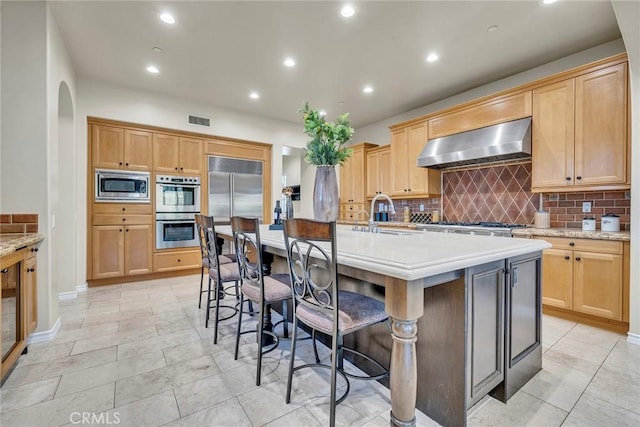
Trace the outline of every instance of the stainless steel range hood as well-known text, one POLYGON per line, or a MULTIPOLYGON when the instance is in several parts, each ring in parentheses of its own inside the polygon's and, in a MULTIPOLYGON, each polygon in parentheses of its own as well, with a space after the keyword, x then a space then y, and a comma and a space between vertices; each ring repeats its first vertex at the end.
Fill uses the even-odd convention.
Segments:
POLYGON ((419 166, 440 169, 450 167, 477 164, 512 159, 531 157, 531 117, 521 119, 434 139, 428 141, 417 161, 419 166))

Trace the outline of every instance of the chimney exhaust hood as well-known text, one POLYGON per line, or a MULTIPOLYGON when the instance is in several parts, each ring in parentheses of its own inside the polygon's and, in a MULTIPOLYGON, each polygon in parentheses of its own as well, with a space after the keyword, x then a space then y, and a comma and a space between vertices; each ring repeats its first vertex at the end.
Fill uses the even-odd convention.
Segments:
POLYGON ((417 160, 418 166, 440 169, 451 167, 513 159, 531 157, 531 116, 517 120, 429 140, 417 160))

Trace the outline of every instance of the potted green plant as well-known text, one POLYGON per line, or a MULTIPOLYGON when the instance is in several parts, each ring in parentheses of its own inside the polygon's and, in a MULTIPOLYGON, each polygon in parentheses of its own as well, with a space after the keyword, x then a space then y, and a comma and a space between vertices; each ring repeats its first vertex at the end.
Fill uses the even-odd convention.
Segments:
POLYGON ((305 160, 316 167, 313 202, 315 220, 330 221, 337 220, 339 207, 338 190, 335 167, 344 163, 352 155, 352 150, 345 146, 355 132, 350 125, 348 112, 338 117, 335 123, 325 120, 324 116, 316 109, 312 109, 306 101, 303 108, 299 110, 304 116, 304 132, 312 139, 307 142, 305 160))

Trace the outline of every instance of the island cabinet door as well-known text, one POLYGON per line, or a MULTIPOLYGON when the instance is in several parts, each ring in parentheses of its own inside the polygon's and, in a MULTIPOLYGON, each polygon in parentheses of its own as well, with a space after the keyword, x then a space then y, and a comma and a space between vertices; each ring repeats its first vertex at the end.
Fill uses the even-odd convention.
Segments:
POLYGON ((504 375, 504 357, 505 265, 504 261, 497 261, 467 269, 466 276, 467 302, 467 376, 466 380, 467 402, 467 409, 477 402, 485 395, 503 381, 504 375))

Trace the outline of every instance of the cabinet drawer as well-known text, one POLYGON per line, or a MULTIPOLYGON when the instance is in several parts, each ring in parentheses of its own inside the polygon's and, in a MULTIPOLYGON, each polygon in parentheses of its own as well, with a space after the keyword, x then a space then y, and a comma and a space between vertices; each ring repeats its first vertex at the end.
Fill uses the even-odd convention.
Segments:
POLYGON ((536 238, 545 240, 552 244, 554 249, 563 249, 570 250, 594 252, 616 254, 622 254, 623 243, 619 241, 585 239, 559 238, 553 237, 536 237, 536 238))
POLYGON ((119 225, 136 224, 140 224, 149 225, 153 223, 153 215, 95 215, 95 213, 92 217, 92 225, 119 225))
POLYGON ((154 271, 158 272, 196 268, 201 267, 201 255, 200 250, 195 250, 193 251, 167 252, 154 254, 154 271))
POLYGON ((142 204, 121 204, 103 203, 97 204, 93 204, 93 214, 152 214, 152 206, 150 203, 142 204))

